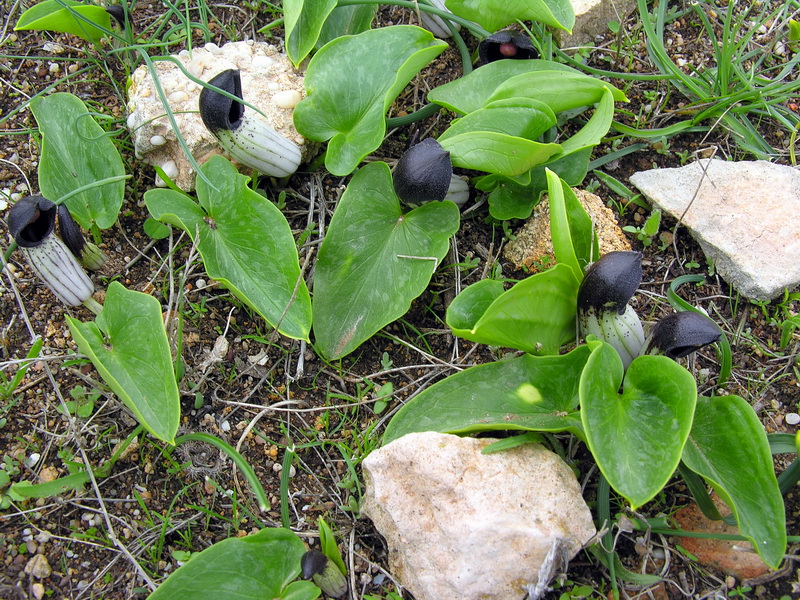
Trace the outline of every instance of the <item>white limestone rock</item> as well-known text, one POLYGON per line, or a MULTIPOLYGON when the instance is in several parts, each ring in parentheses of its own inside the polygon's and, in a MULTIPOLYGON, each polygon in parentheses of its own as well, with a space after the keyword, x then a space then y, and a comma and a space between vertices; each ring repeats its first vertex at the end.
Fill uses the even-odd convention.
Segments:
POLYGON ((768 301, 782 294, 785 287, 791 289, 800 284, 800 221, 795 217, 800 211, 800 172, 796 169, 763 161, 731 162, 714 159, 704 159, 681 168, 657 169, 636 173, 629 179, 651 202, 681 222, 699 243, 707 257, 712 260, 719 275, 744 296, 761 301, 768 301))
MULTIPOLYGON (((303 72, 294 68, 287 56, 269 44, 249 41, 228 43, 221 47, 211 43, 194 49, 191 53, 185 50, 174 56, 191 75, 205 82, 226 69, 240 69, 244 99, 264 113, 260 116, 249 106, 244 110, 255 118, 265 118, 271 127, 301 147, 306 161, 316 149, 309 146, 295 128, 292 119, 294 106, 304 97, 303 72)), ((136 156, 148 163, 161 166, 181 189, 188 191, 194 189, 195 173, 178 142, 155 88, 153 79, 146 66, 141 66, 132 74, 127 107, 127 125, 134 143, 136 156)), ((191 81, 172 61, 159 61, 154 63, 158 79, 172 109, 177 126, 198 164, 202 164, 215 154, 223 153, 217 142, 203 124, 198 111, 198 103, 201 86, 191 81)))
POLYGON ((481 450, 495 440, 486 438, 478 439, 429 432, 409 434, 371 453, 362 463, 367 487, 361 513, 370 517, 389 545, 390 572, 419 600, 521 600, 528 591, 534 600, 544 593, 549 582, 595 533, 591 513, 582 498, 579 484, 571 470, 558 456, 537 444, 526 444, 512 450, 482 455, 481 450))

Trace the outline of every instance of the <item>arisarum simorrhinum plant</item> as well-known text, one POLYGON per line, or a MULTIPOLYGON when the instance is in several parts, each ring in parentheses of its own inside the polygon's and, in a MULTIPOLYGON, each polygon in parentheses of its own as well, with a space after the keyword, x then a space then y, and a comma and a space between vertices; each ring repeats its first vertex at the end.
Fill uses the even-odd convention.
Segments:
POLYGON ((718 341, 721 336, 721 330, 711 319, 697 312, 687 311, 669 314, 652 327, 648 335, 646 343, 642 352, 643 355, 663 355, 673 359, 682 358, 703 347, 718 341))
POLYGON ((309 550, 302 556, 301 563, 302 575, 304 579, 311 579, 326 595, 336 598, 342 597, 347 591, 347 581, 345 576, 340 570, 338 566, 322 552, 315 550, 309 550))
MULTIPOLYGON (((58 209, 54 203, 41 196, 30 196, 20 200, 9 211, 7 222, 10 232, 32 268, 59 300, 70 306, 85 304, 91 309, 96 311, 99 306, 91 297, 95 287, 84 271, 71 251, 54 232, 58 209)), ((61 231, 71 238, 81 233, 76 228, 72 231, 68 226, 61 231)), ((76 240, 70 239, 71 247, 77 247, 76 240)))
POLYGON ((237 99, 224 95, 209 87, 204 87, 200 94, 199 103, 200 115, 205 125, 229 155, 237 161, 267 176, 285 177, 294 173, 300 165, 302 158, 300 147, 280 134, 260 119, 249 117, 245 113, 240 72, 234 69, 228 69, 213 77, 208 83, 229 93, 237 99))
POLYGON ((634 358, 639 355, 644 344, 644 332, 640 319, 634 310, 628 303, 641 282, 642 277, 641 260, 641 253, 617 251, 605 254, 589 268, 579 288, 577 310, 579 331, 582 338, 592 334, 614 347, 619 354, 626 370, 634 358))
POLYGON ((444 200, 451 184, 453 169, 449 154, 434 138, 426 138, 421 142, 411 147, 402 155, 395 168, 393 175, 393 185, 398 198, 407 203, 417 203, 444 200))
POLYGON ((519 32, 506 30, 501 30, 479 42, 478 51, 481 65, 504 59, 512 59, 521 60, 538 58, 539 55, 531 40, 525 35, 519 32))

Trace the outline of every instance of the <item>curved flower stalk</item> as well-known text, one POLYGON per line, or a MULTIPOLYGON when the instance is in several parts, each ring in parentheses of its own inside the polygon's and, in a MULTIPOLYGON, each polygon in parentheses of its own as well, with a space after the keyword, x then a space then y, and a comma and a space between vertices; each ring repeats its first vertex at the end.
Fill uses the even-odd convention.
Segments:
POLYGON ((525 35, 518 32, 507 30, 501 30, 479 42, 478 51, 481 65, 504 59, 537 59, 539 55, 531 40, 525 35))
POLYGON ((452 163, 449 155, 434 138, 428 138, 408 149, 402 156, 395 167, 393 175, 393 185, 398 198, 407 203, 418 203, 444 200, 451 185, 453 172, 452 163))
POLYGON ((107 255, 96 245, 86 241, 80 228, 71 215, 65 204, 60 204, 57 209, 59 226, 61 236, 69 249, 79 260, 84 267, 91 270, 99 270, 105 263, 108 259, 107 255))
POLYGON ((328 558, 325 554, 317 550, 309 550, 301 557, 301 568, 303 579, 310 579, 327 595, 336 598, 343 596, 347 591, 347 583, 345 575, 341 572, 334 562, 328 558))
POLYGON ((682 358, 703 347, 719 340, 722 334, 720 328, 709 318, 699 313, 691 311, 685 311, 668 315, 655 324, 649 333, 642 354, 659 355, 664 355, 675 360, 682 358))
POLYGON ((235 96, 238 101, 205 86, 200 94, 199 101, 200 115, 205 125, 231 157, 237 161, 266 175, 276 177, 285 177, 294 173, 300 165, 302 158, 300 147, 280 134, 260 119, 249 117, 245 114, 240 74, 238 70, 231 69, 221 72, 207 82, 235 96))
POLYGON ((625 369, 640 353, 644 344, 644 331, 639 317, 628 303, 642 281, 641 252, 611 252, 604 255, 588 269, 579 289, 577 314, 580 336, 585 337, 591 334, 613 346, 619 354, 625 369))
MULTIPOLYGON (((10 232, 32 268, 59 300, 70 306, 85 304, 93 311, 98 312, 99 305, 91 298, 94 288, 93 283, 82 269, 75 256, 60 238, 54 233, 56 217, 58 210, 54 203, 40 196, 31 196, 18 201, 9 211, 7 222, 10 232)), ((73 238, 74 230, 66 235, 73 238)))

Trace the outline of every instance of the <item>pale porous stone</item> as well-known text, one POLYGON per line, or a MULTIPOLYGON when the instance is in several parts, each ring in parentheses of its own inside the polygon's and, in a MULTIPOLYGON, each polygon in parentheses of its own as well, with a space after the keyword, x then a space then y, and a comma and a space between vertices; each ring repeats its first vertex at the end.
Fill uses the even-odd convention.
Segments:
POLYGON ((361 512, 372 520, 389 545, 390 571, 419 600, 520 600, 529 592, 532 599, 544 594, 551 579, 596 533, 590 512, 582 498, 579 484, 571 470, 558 456, 537 444, 527 444, 505 451, 482 455, 481 450, 496 440, 467 438, 431 432, 408 434, 371 453, 363 462, 366 490, 361 512))
MULTIPOLYGON (((316 149, 305 145, 305 140, 295 129, 292 119, 294 106, 304 97, 303 72, 294 68, 287 56, 269 44, 249 41, 228 43, 221 47, 211 43, 173 56, 195 77, 205 82, 226 69, 240 69, 244 100, 259 109, 265 116, 259 115, 250 107, 245 107, 246 113, 255 118, 264 118, 279 133, 301 146, 304 160, 316 149)), ((132 74, 127 107, 128 115, 127 124, 134 142, 136 155, 147 163, 160 166, 180 188, 190 192, 194 187, 195 173, 178 142, 155 88, 152 76, 146 66, 141 66, 132 74)), ((198 103, 201 86, 193 82, 171 61, 154 62, 159 81, 172 109, 176 123, 194 158, 200 164, 222 151, 215 139, 203 124, 198 111, 198 103)))
POLYGON ((558 29, 554 32, 561 46, 566 49, 586 45, 595 46, 595 37, 608 31, 608 22, 613 21, 621 23, 629 15, 636 5, 636 0, 571 0, 575 16, 575 24, 570 35, 558 29))
MULTIPOLYGON (((545 196, 534 209, 532 214, 522 227, 514 233, 515 238, 505 246, 504 256, 518 268, 533 273, 545 270, 556 263, 551 239, 549 204, 545 196)), ((598 238, 601 255, 614 251, 630 251, 631 247, 627 237, 618 225, 613 212, 607 207, 599 196, 579 189, 573 189, 580 202, 592 219, 598 238)))
POLYGON ((800 221, 795 217, 800 211, 800 172, 793 168, 763 161, 743 162, 729 162, 716 159, 704 159, 681 168, 659 169, 636 173, 629 179, 651 202, 680 221, 700 244, 707 257, 712 260, 719 275, 743 295, 754 300, 768 301, 782 294, 785 288, 795 288, 800 282, 800 221))

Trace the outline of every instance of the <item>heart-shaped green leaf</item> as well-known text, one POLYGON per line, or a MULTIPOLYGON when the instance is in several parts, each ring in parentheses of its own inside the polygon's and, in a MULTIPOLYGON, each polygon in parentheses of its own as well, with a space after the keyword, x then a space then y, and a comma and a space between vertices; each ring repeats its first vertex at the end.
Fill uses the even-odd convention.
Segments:
POLYGON ((590 353, 586 346, 581 346, 566 355, 537 357, 527 354, 514 358, 472 367, 442 380, 420 393, 402 407, 388 425, 383 440, 386 444, 408 433, 426 431, 461 433, 498 430, 569 431, 583 437, 578 411, 578 380, 590 353))
POLYGON ((46 0, 33 5, 23 13, 15 26, 14 30, 34 30, 39 31, 46 30, 72 34, 90 42, 98 42, 106 34, 95 25, 103 28, 107 31, 111 29, 110 14, 101 6, 87 5, 75 0, 46 0))
POLYGON ((417 73, 447 47, 446 43, 435 39, 431 33, 415 26, 400 25, 366 31, 358 35, 341 37, 325 45, 310 61, 305 78, 307 97, 295 107, 293 119, 298 131, 307 138, 318 141, 329 140, 325 163, 327 169, 335 175, 343 176, 352 172, 366 155, 380 146, 386 131, 385 116, 394 100, 417 73))
MULTIPOLYGON (((562 64, 544 60, 516 60, 506 59, 492 62, 477 69, 462 77, 434 89, 427 95, 429 101, 440 105, 454 112, 465 115, 484 107, 497 88, 513 77, 527 73, 544 70, 549 71, 555 70, 562 71, 575 75, 583 75, 579 71, 562 64)), ((522 96, 535 97, 527 94, 519 94, 522 96)))
POLYGON ((677 467, 692 424, 697 392, 694 377, 679 364, 663 356, 640 356, 633 361, 624 375, 622 362, 616 350, 607 343, 595 340, 588 343, 592 353, 580 378, 580 394, 581 416, 588 445, 601 471, 613 488, 636 508, 653 498, 665 485, 677 467))
POLYGON ((455 335, 476 342, 518 349, 535 354, 556 354, 561 346, 575 338, 578 280, 570 267, 560 264, 546 271, 531 276, 515 284, 512 288, 496 297, 483 312, 479 311, 497 291, 496 285, 492 288, 485 284, 469 286, 456 297, 448 308, 446 321, 455 335))
POLYGON ((83 191, 67 199, 66 204, 71 214, 80 225, 88 230, 94 222, 100 229, 110 228, 116 221, 123 201, 125 185, 122 180, 94 187, 90 185, 103 179, 125 176, 125 168, 118 151, 105 132, 90 115, 84 103, 73 94, 62 92, 33 98, 30 102, 30 107, 38 124, 42 139, 42 146, 38 170, 39 186, 42 195, 54 202, 79 188, 88 187, 83 191))
POLYGON ((747 538, 764 561, 773 568, 778 568, 786 551, 786 529, 784 504, 775 475, 769 444, 763 426, 750 405, 738 395, 720 397, 699 397, 689 439, 683 451, 683 460, 687 467, 707 480, 732 510, 742 535, 747 538))
POLYGON ((319 588, 309 581, 294 581, 300 575, 302 555, 307 551, 305 545, 294 533, 286 529, 266 528, 255 534, 240 538, 233 537, 223 540, 192 556, 189 561, 174 572, 149 596, 147 600, 251 600, 256 599, 313 600, 321 594, 319 588))
POLYGON ((533 98, 546 104, 556 113, 587 106, 591 106, 601 101, 606 89, 611 91, 614 100, 625 102, 626 98, 622 92, 610 84, 581 73, 558 70, 544 70, 525 73, 515 76, 499 85, 487 100, 488 102, 517 97, 526 97, 533 98))
POLYGON ((445 4, 450 11, 457 15, 478 23, 491 32, 497 31, 503 27, 518 20, 528 20, 540 22, 560 29, 571 31, 574 25, 575 19, 574 9, 570 0, 447 0, 445 4))
POLYGON ((187 195, 172 190, 154 189, 145 193, 145 202, 153 218, 182 228, 196 242, 208 275, 226 285, 234 295, 258 313, 282 334, 295 339, 308 339, 311 323, 311 305, 309 292, 301 276, 297 250, 288 222, 277 207, 247 186, 249 178, 238 173, 231 163, 220 156, 215 156, 202 166, 201 170, 217 189, 211 188, 201 177, 196 184, 200 206, 187 195))
POLYGON ((283 5, 286 47, 286 51, 290 59, 295 66, 299 65, 315 46, 324 24, 327 18, 336 6, 338 0, 284 0, 283 5))
POLYGON ((350 353, 380 329, 407 312, 413 299, 424 291, 436 267, 448 250, 450 237, 457 231, 460 221, 459 209, 451 202, 430 202, 404 215, 393 189, 391 174, 386 163, 373 162, 360 169, 353 177, 337 207, 320 250, 314 276, 314 330, 317 349, 330 360, 350 353))
POLYGON ((156 437, 168 443, 172 443, 180 421, 180 400, 168 341, 163 322, 161 306, 158 300, 146 294, 128 290, 118 282, 112 282, 107 291, 103 309, 93 322, 84 323, 68 316, 66 318, 71 333, 80 351, 89 358, 103 379, 126 406, 131 410, 142 425, 156 437))

